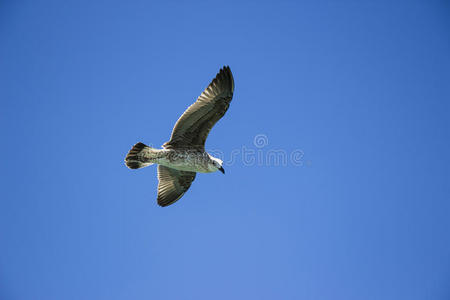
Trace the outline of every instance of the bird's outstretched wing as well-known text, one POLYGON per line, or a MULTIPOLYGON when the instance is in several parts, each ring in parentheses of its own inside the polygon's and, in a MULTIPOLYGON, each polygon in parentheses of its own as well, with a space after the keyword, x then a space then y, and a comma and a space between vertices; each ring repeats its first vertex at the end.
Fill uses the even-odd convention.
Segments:
POLYGON ((182 197, 187 190, 188 190, 196 176, 196 172, 182 171, 160 165, 158 165, 158 171, 157 169, 159 183, 158 184, 158 190, 157 201, 160 206, 167 206, 175 202, 182 197))
POLYGON ((205 141, 211 129, 220 118, 224 115, 228 108, 232 98, 234 90, 234 80, 229 66, 224 66, 218 73, 215 78, 192 105, 183 113, 174 126, 170 140, 163 145, 166 149, 175 148, 179 149, 184 148, 195 148, 200 150, 204 150, 205 141))

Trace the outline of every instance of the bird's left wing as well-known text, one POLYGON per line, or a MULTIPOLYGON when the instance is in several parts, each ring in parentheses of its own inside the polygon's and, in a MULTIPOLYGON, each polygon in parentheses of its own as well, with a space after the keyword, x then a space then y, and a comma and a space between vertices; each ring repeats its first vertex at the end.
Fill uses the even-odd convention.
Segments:
POLYGON ((181 198, 191 185, 196 176, 196 172, 182 171, 167 167, 162 165, 158 165, 158 171, 157 169, 159 183, 158 184, 158 192, 157 201, 160 206, 167 206, 172 204, 181 198))
POLYGON ((166 149, 175 148, 179 149, 186 148, 196 148, 200 150, 204 150, 204 145, 207 137, 211 129, 215 124, 226 112, 232 99, 234 88, 234 80, 229 66, 224 66, 209 85, 198 98, 196 102, 187 109, 178 120, 175 125, 172 132, 171 139, 163 145, 166 149))

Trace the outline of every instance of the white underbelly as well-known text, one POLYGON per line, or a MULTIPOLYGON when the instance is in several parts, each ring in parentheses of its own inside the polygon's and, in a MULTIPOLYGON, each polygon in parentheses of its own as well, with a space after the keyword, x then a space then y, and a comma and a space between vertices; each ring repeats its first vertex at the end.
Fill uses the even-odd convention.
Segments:
POLYGON ((189 159, 189 158, 174 160, 169 160, 166 158, 160 158, 157 163, 174 169, 185 171, 196 172, 205 173, 209 173, 213 171, 211 171, 205 167, 205 163, 199 162, 195 159, 189 159))

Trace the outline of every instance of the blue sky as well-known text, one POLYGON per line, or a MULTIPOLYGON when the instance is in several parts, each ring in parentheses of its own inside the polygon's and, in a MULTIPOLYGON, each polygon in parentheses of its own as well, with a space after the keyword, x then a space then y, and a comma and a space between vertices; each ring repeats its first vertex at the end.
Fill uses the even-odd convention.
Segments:
POLYGON ((448 299, 450 295, 450 192, 449 183, 450 41, 449 4, 444 1, 231 1, 227 2, 99 1, 3 1, 0 5, 0 119, 2 168, 0 188, 0 298, 5 300, 54 299, 364 299, 448 299), (226 162, 234 151, 260 153, 263 158, 276 151, 301 154, 299 161, 250 163, 239 156, 225 167, 227 173, 199 174, 188 193, 177 203, 164 209, 156 205, 156 167, 129 171, 122 162, 131 145, 139 141, 156 146, 166 142, 179 115, 192 103, 223 65, 231 65, 237 87, 229 111, 210 133, 206 148, 222 151, 226 162), (254 144, 255 136, 264 137, 263 148, 254 144))

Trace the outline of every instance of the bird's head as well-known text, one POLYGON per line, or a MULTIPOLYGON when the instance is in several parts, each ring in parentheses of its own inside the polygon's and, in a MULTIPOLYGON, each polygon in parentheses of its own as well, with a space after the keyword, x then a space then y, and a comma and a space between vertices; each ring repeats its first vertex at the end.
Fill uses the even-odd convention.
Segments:
POLYGON ((223 162, 222 160, 217 158, 211 157, 212 161, 212 165, 214 169, 214 171, 220 170, 218 171, 221 171, 224 175, 225 173, 223 166, 223 162))

